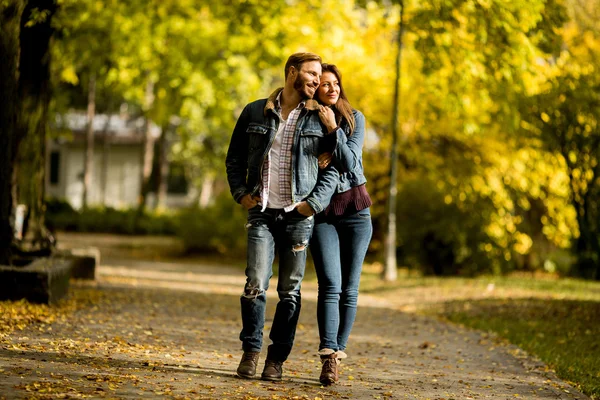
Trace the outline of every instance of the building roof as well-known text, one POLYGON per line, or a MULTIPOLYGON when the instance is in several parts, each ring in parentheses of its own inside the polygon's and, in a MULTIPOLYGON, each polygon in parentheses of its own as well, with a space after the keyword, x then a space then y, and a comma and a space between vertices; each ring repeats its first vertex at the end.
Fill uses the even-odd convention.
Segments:
MULTIPOLYGON (((92 123, 95 138, 102 140, 109 139, 111 143, 135 144, 143 142, 143 136, 145 121, 143 117, 131 118, 124 114, 96 114, 92 123)), ((54 128, 59 130, 71 132, 73 135, 73 141, 76 142, 84 141, 87 130, 88 120, 86 113, 73 111, 61 115, 57 115, 54 128)), ((152 139, 157 139, 161 133, 161 128, 152 122, 150 124, 150 131, 152 139)))

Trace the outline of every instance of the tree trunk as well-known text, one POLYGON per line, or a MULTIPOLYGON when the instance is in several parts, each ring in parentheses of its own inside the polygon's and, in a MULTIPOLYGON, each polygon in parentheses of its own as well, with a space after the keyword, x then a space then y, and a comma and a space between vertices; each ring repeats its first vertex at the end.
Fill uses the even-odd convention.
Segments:
POLYGON ((50 55, 49 51, 50 41, 53 31, 51 24, 52 17, 56 10, 56 5, 53 0, 32 0, 27 3, 22 15, 20 32, 21 48, 19 67, 19 89, 22 107, 19 117, 19 136, 13 146, 16 155, 18 148, 20 177, 18 181, 20 202, 27 206, 30 234, 33 243, 46 247, 49 237, 45 224, 45 177, 46 145, 48 110, 51 97, 50 80, 50 55), (30 20, 33 9, 46 17, 31 26, 30 20))
POLYGON ((109 113, 106 124, 103 131, 103 143, 102 162, 100 180, 101 178, 100 187, 100 198, 103 205, 106 206, 107 196, 107 191, 109 170, 109 166, 110 144, 112 135, 110 132, 110 123, 113 115, 109 113))
POLYGON ((152 169, 154 154, 154 142, 151 133, 151 123, 149 114, 154 102, 154 82, 149 78, 146 86, 145 101, 145 122, 143 136, 143 141, 141 157, 142 166, 140 180, 140 192, 138 204, 138 208, 141 213, 146 206, 146 202, 147 196, 150 190, 150 180, 152 169))
POLYGON ((209 206, 211 201, 213 197, 213 190, 215 179, 211 174, 205 174, 202 184, 201 191, 198 204, 201 209, 209 206))
POLYGON ((159 158, 158 162, 159 168, 159 172, 157 175, 157 206, 160 210, 166 208, 167 204, 168 181, 169 165, 168 159, 169 149, 169 144, 167 138, 169 130, 170 124, 166 123, 162 128, 161 135, 158 142, 158 154, 159 158))
POLYGON ((23 0, 0 2, 0 78, 0 91, 3 101, 0 101, 0 242, 0 265, 11 264, 11 245, 13 237, 13 230, 11 222, 12 206, 12 185, 14 158, 14 146, 17 124, 17 118, 20 104, 18 94, 18 73, 19 51, 20 22, 24 6, 23 0))
POLYGON ((401 59, 404 9, 402 0, 400 3, 400 16, 397 40, 398 51, 396 61, 396 73, 394 99, 394 108, 392 114, 392 146, 390 152, 390 181, 388 205, 388 216, 387 233, 385 243, 385 262, 383 274, 384 281, 393 281, 397 280, 396 233, 397 184, 398 156, 399 118, 400 96, 401 68, 401 59))
POLYGON ((87 124, 87 128, 85 144, 84 171, 83 183, 82 204, 83 209, 87 209, 91 189, 93 181, 94 149, 94 132, 93 121, 95 117, 96 80, 95 73, 91 72, 89 80, 88 87, 87 124))

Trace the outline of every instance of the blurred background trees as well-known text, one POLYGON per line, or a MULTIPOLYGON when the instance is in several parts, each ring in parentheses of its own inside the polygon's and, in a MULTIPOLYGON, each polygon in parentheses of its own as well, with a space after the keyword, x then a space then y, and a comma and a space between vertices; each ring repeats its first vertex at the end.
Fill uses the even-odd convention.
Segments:
MULTIPOLYGON (((13 132, 11 115, 24 115, 32 145, 20 145, 16 167, 23 172, 25 161, 47 157, 42 146, 46 139, 39 121, 50 127, 46 140, 69 141, 74 134, 56 121, 74 110, 85 113, 88 127, 80 207, 75 210, 51 198, 48 219, 53 228, 180 234, 189 249, 243 254, 243 214, 228 195, 224 179, 224 156, 234 123, 246 102, 265 96, 283 83, 283 65, 289 53, 312 50, 341 68, 350 102, 366 116, 365 166, 373 205, 375 234, 369 251, 373 260, 382 258, 386 219, 386 202, 390 183, 389 162, 399 6, 391 1, 290 0, 267 3, 251 0, 225 0, 218 3, 200 0, 127 1, 105 0, 1 1, 2 6, 2 59, 14 59, 15 32, 35 36, 36 48, 48 38, 48 76, 36 71, 46 87, 31 91, 40 102, 50 93, 44 113, 23 95, 26 75, 19 76, 10 63, 2 65, 3 78, 3 97, 15 100, 1 104, 3 141, 13 132), (137 154, 139 190, 136 203, 121 212, 88 195, 94 183, 98 146, 94 146, 94 116, 99 114, 140 120, 140 150, 137 154), (178 177, 184 180, 193 198, 186 208, 176 211, 167 204, 168 182, 178 177), (11 83, 19 82, 20 96, 11 96, 11 83), (15 13, 23 13, 19 27, 14 24, 15 13)), ((429 0, 405 2, 398 157, 397 242, 398 264, 436 275, 496 273, 540 270, 600 279, 599 130, 600 7, 597 0, 429 0)), ((40 179, 30 172, 18 183, 17 202, 39 209, 23 194, 40 179)), ((0 200, 2 228, 6 230, 7 199, 0 200)), ((5 188, 11 172, 3 167, 1 182, 5 188)), ((34 50, 22 38, 21 55, 34 50)), ((37 172, 47 163, 32 165, 37 172)), ((43 192, 29 197, 43 199, 43 192)))

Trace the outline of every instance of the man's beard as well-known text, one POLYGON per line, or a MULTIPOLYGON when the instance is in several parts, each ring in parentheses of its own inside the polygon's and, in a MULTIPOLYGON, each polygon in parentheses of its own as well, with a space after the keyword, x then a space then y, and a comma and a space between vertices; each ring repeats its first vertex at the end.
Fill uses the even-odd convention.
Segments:
POLYGON ((316 94, 316 88, 312 93, 308 92, 308 87, 305 85, 309 82, 303 82, 300 77, 299 75, 298 75, 294 82, 294 88, 300 95, 303 99, 312 99, 314 95, 315 92, 316 94))

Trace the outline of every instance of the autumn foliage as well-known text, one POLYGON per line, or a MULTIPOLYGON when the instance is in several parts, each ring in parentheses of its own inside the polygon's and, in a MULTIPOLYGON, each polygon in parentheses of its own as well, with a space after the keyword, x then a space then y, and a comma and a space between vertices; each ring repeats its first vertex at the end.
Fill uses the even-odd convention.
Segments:
POLYGON ((195 187, 223 191, 224 154, 234 122, 246 102, 267 95, 282 83, 284 61, 291 52, 308 50, 319 53, 325 61, 337 64, 344 74, 344 83, 352 104, 366 115, 368 132, 364 151, 369 190, 374 199, 375 234, 370 253, 376 257, 382 250, 387 195, 396 38, 400 6, 404 7, 405 28, 402 51, 398 193, 398 262, 434 274, 471 274, 539 269, 600 279, 599 187, 599 103, 600 33, 597 0, 516 0, 438 0, 397 2, 313 0, 280 2, 179 0, 153 1, 61 0, 51 22, 55 30, 51 45, 53 94, 52 113, 62 113, 73 108, 85 109, 85 94, 92 76, 96 84, 96 112, 119 112, 127 104, 127 112, 149 118, 168 133, 169 158, 185 166, 186 176, 195 187))

